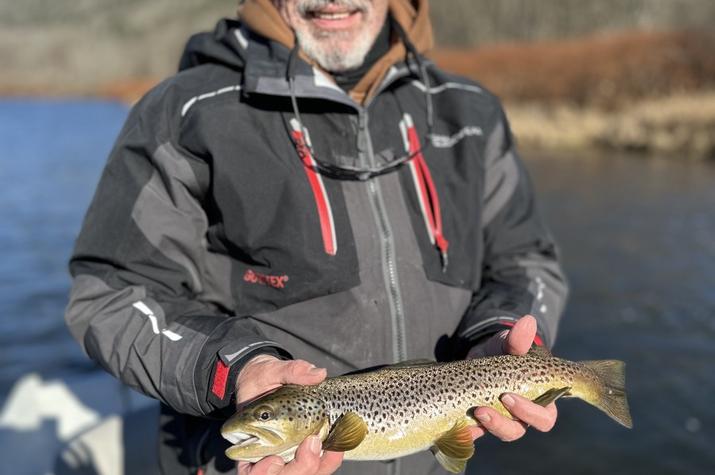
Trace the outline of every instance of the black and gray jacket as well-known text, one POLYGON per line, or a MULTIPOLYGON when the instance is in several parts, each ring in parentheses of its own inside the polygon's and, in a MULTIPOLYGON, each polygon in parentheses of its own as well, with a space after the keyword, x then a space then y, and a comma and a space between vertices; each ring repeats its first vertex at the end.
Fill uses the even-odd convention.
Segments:
POLYGON ((65 320, 88 355, 129 386, 158 399, 179 413, 205 417, 229 405, 237 372, 248 358, 261 351, 308 360, 334 375, 359 368, 416 358, 457 359, 475 341, 531 312, 539 321, 540 338, 552 346, 567 292, 553 242, 538 213, 531 186, 498 100, 476 83, 445 73, 423 60, 423 71, 412 61, 393 66, 376 96, 362 107, 329 80, 280 45, 252 35, 237 22, 225 20, 214 33, 195 36, 187 48, 180 73, 157 86, 134 107, 114 147, 85 220, 70 264, 73 286, 65 320), (321 172, 320 162, 348 168, 378 167, 407 155, 413 158, 397 169, 374 177, 345 176, 321 172))

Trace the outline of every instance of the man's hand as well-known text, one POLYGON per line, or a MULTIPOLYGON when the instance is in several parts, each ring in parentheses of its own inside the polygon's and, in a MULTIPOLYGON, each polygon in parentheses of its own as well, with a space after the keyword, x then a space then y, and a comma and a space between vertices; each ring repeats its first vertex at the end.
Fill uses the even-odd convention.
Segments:
MULTIPOLYGON (((318 368, 306 361, 302 360, 283 361, 269 355, 259 355, 252 359, 246 364, 238 375, 236 395, 238 405, 285 384, 314 385, 324 380, 327 374, 326 369, 318 368)), ((330 475, 342 464, 343 453, 325 451, 321 457, 321 442, 317 436, 311 436, 301 443, 296 453, 295 459, 286 464, 279 456, 273 456, 267 457, 254 464, 243 462, 238 462, 238 475, 244 475, 320 475, 330 475)))
MULTIPOLYGON (((503 441, 513 441, 523 436, 529 426, 546 433, 554 426, 557 416, 557 410, 554 402, 544 407, 540 406, 527 399, 515 394, 507 393, 501 397, 501 401, 513 416, 514 420, 503 416, 488 406, 475 409, 475 416, 482 426, 471 426, 472 435, 475 440, 489 432, 503 441)), ((537 323, 533 316, 528 315, 518 320, 510 330, 505 330, 472 349, 468 354, 468 358, 491 356, 503 354, 520 355, 526 354, 530 348, 537 331, 537 323)))

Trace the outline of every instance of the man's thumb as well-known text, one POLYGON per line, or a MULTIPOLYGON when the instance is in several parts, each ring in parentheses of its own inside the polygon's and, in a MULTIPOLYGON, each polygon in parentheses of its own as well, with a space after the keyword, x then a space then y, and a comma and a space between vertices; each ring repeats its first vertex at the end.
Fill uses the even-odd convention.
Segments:
POLYGON ((506 353, 516 355, 522 355, 528 352, 536 335, 537 329, 537 323, 535 318, 530 315, 526 315, 517 321, 514 326, 509 332, 505 346, 506 353))
POLYGON ((312 364, 303 360, 295 360, 291 361, 283 362, 283 367, 279 375, 281 384, 304 384, 302 385, 318 384, 326 378, 328 372, 323 368, 317 368, 312 364))

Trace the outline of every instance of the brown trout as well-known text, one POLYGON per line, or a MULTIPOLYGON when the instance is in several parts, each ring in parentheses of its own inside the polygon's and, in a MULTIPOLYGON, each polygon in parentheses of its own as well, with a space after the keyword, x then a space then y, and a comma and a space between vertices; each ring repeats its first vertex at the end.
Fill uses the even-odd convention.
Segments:
POLYGON ((526 397, 544 406, 561 397, 579 398, 593 405, 624 426, 633 427, 625 393, 624 362, 613 360, 572 362, 554 357, 545 349, 535 348, 523 356, 505 355, 446 363, 418 361, 402 363, 372 371, 329 378, 315 386, 286 385, 245 405, 222 426, 222 436, 233 444, 225 453, 230 459, 254 462, 268 455, 278 455, 288 462, 293 458, 298 445, 309 435, 318 435, 323 442, 323 450, 345 451, 345 460, 381 460, 397 458, 430 448, 444 468, 455 473, 463 470, 474 449, 468 426, 477 424, 472 409, 478 406, 488 406, 507 416, 508 412, 499 399, 504 392, 511 392, 526 397))

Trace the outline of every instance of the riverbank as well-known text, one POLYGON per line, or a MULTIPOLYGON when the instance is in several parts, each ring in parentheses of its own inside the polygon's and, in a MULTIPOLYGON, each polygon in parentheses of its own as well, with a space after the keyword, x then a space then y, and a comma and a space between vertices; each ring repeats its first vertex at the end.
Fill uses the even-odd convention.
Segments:
POLYGON ((689 158, 715 158, 715 55, 715 33, 701 31, 641 32, 641 30, 552 41, 500 44, 473 49, 436 50, 433 55, 435 62, 446 69, 478 80, 504 100, 515 133, 522 144, 531 148, 563 149, 596 148, 689 158))

